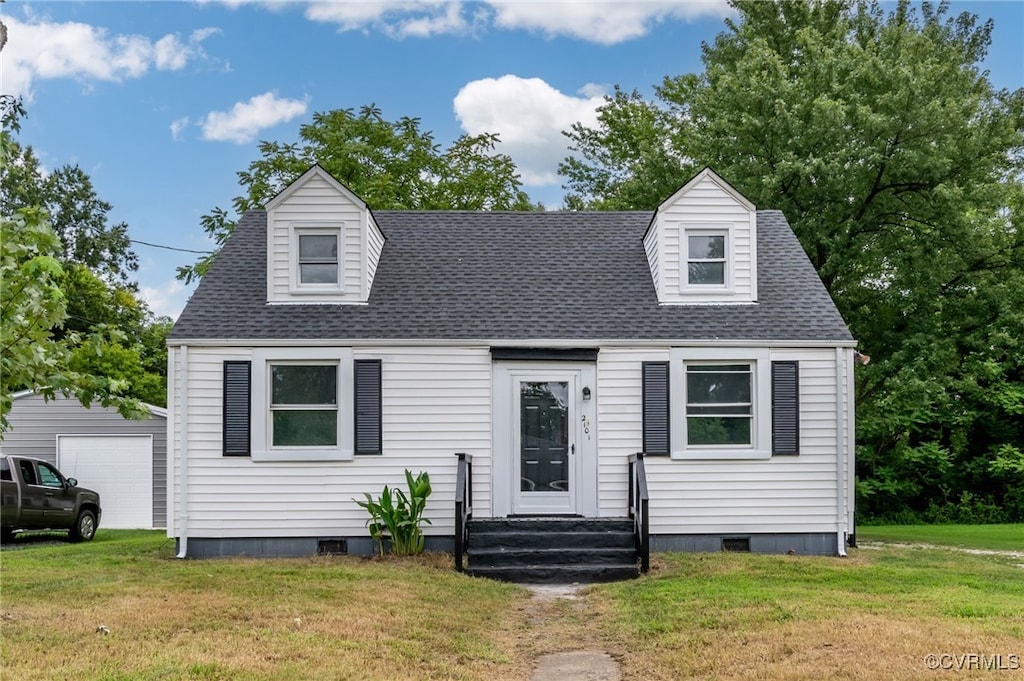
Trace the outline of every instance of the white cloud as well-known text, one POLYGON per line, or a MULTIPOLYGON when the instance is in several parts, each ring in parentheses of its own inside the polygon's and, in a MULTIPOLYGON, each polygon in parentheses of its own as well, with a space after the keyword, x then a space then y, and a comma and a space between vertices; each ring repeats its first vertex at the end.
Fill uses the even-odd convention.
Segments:
POLYGON ((605 44, 616 44, 646 35, 656 23, 673 20, 689 21, 705 16, 722 17, 731 12, 725 0, 682 0, 658 2, 623 2, 619 0, 592 0, 588 2, 524 2, 513 0, 491 0, 488 4, 495 10, 494 25, 506 29, 522 29, 540 31, 550 36, 565 36, 605 44))
POLYGON ((205 57, 200 43, 218 31, 213 28, 198 29, 185 41, 177 34, 167 34, 154 42, 145 36, 120 34, 112 35, 104 28, 76 22, 58 23, 32 19, 25 21, 5 16, 8 32, 8 44, 4 47, 2 89, 4 94, 21 95, 31 100, 33 82, 42 79, 71 78, 86 81, 96 80, 117 82, 142 76, 150 70, 180 70, 191 60, 205 57))
POLYGON ((206 115, 202 122, 203 138, 207 140, 232 142, 242 144, 252 141, 262 130, 290 120, 307 112, 309 100, 308 96, 302 100, 279 98, 273 91, 252 97, 248 102, 238 102, 228 111, 213 111, 206 115))
MULTIPOLYGON (((337 24, 340 31, 366 30, 375 28, 394 38, 416 37, 423 38, 444 34, 464 34, 471 29, 472 23, 467 21, 463 13, 463 3, 440 0, 384 0, 377 2, 310 2, 306 9, 305 16, 312 21, 337 24)), ((474 23, 478 17, 474 16, 474 23)))
POLYGON ((621 0, 553 0, 545 2, 517 0, 488 0, 468 6, 464 2, 440 0, 393 0, 361 1, 315 0, 311 2, 254 0, 220 0, 222 4, 235 8, 245 5, 257 6, 274 11, 282 11, 290 5, 304 5, 306 17, 313 21, 337 24, 339 31, 379 31, 394 38, 425 37, 447 34, 465 35, 489 24, 499 29, 537 31, 552 37, 563 36, 604 44, 615 44, 644 36, 658 23, 673 21, 692 21, 706 16, 722 18, 731 12, 726 0, 647 0, 632 2, 621 0))
POLYGON ((177 319, 191 294, 191 287, 187 287, 174 278, 155 287, 141 286, 139 290, 141 296, 148 304, 152 312, 158 316, 167 316, 173 319, 177 319))
POLYGON ((187 116, 173 120, 169 127, 172 135, 172 137, 175 141, 179 140, 182 132, 189 123, 190 120, 188 116, 187 116))
POLYGON ((512 157, 526 185, 544 185, 558 182, 557 165, 568 153, 568 141, 562 133, 577 121, 593 127, 597 122, 596 108, 604 102, 600 87, 589 83, 581 89, 582 96, 566 95, 539 78, 523 78, 513 75, 505 75, 499 78, 486 78, 470 82, 459 91, 453 102, 456 115, 463 129, 472 135, 488 132, 499 133, 501 140, 500 151, 512 157))
POLYGON ((163 70, 179 70, 184 67, 190 55, 188 47, 180 41, 177 35, 168 34, 154 43, 154 59, 156 68, 163 70))

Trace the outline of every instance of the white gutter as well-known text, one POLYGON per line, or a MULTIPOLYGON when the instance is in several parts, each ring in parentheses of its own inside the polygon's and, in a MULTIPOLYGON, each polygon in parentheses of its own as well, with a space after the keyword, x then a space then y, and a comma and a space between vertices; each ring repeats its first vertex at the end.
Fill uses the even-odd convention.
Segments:
POLYGON ((178 521, 179 551, 176 557, 182 559, 187 558, 187 544, 188 540, 187 531, 187 495, 188 429, 188 415, 189 411, 187 395, 188 351, 188 345, 181 345, 180 350, 180 362, 181 366, 178 378, 178 394, 181 407, 179 411, 180 431, 180 453, 178 459, 179 486, 178 521))
POLYGON ((846 460, 846 442, 845 431, 846 411, 844 407, 844 401, 846 393, 844 380, 849 380, 844 354, 844 349, 837 347, 835 351, 835 386, 837 433, 836 478, 837 530, 837 540, 838 556, 846 557, 845 545, 846 541, 846 486, 844 477, 846 460))

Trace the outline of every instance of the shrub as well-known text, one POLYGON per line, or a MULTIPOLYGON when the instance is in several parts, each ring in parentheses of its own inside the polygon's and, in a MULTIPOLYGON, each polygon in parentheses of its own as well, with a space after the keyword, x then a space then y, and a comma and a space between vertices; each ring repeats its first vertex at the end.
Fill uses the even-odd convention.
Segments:
POLYGON ((423 517, 427 498, 432 492, 428 474, 422 471, 414 478, 409 470, 405 470, 405 475, 409 491, 408 495, 398 487, 390 488, 385 485, 379 498, 375 501, 369 493, 364 493, 367 501, 356 501, 357 504, 367 510, 370 515, 367 525, 371 536, 378 544, 380 555, 384 554, 385 541, 389 539, 392 553, 398 555, 412 555, 422 553, 425 539, 421 527, 422 523, 430 524, 430 520, 423 517))

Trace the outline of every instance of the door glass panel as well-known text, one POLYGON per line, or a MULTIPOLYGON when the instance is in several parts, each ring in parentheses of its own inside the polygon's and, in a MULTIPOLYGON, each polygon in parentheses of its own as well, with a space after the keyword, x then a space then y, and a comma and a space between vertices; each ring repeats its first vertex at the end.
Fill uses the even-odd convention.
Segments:
POLYGON ((525 382, 520 382, 520 459, 521 492, 567 492, 569 484, 569 453, 568 382, 525 382))

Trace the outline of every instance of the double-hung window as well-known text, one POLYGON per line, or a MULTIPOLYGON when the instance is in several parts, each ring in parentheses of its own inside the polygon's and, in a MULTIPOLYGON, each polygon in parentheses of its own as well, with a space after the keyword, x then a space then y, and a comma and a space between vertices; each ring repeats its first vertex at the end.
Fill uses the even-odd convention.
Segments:
POLYGON ((686 274, 688 286, 710 286, 723 287, 727 285, 727 259, 728 235, 726 231, 718 230, 686 230, 686 258, 687 270, 686 274))
POLYGON ((340 347, 255 348, 250 358, 224 361, 223 390, 223 455, 249 457, 254 461, 350 461, 354 455, 383 454, 382 410, 382 360, 374 358, 354 359, 352 349, 340 347))
POLYGON ((300 234, 298 236, 299 249, 298 270, 300 284, 337 284, 339 276, 338 245, 338 234, 300 234))
POLYGON ((753 365, 749 363, 726 364, 696 363, 687 363, 685 367, 686 377, 686 430, 688 446, 751 446, 753 434, 753 365))
POLYGON ((270 364, 270 385, 271 447, 338 446, 338 364, 287 364, 270 364))
POLYGON ((734 242, 734 223, 702 222, 698 223, 679 223, 679 284, 681 293, 695 300, 710 300, 734 290, 736 273, 736 246, 734 242))
MULTIPOLYGON (((667 453, 677 459, 767 459, 772 457, 773 422, 772 413, 772 363, 768 349, 758 348, 736 348, 692 347, 671 349, 667 369, 668 388, 667 392, 669 444, 667 453)), ((646 409, 645 413, 656 414, 656 410, 646 409)))
POLYGON ((303 223, 292 225, 290 247, 292 291, 313 294, 334 294, 343 293, 344 275, 343 267, 344 239, 344 225, 329 223, 303 223))

